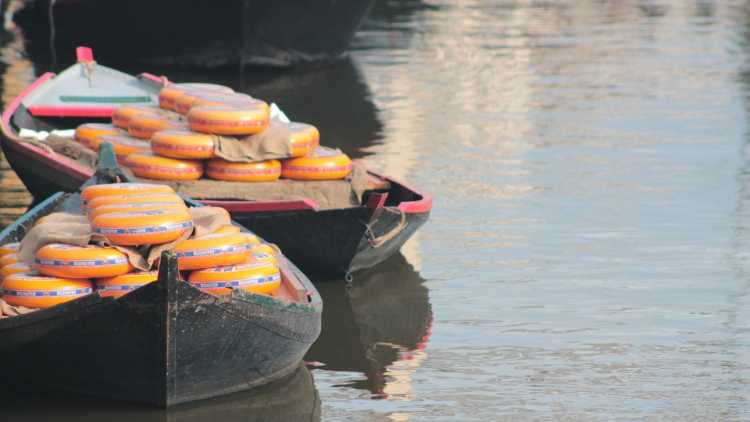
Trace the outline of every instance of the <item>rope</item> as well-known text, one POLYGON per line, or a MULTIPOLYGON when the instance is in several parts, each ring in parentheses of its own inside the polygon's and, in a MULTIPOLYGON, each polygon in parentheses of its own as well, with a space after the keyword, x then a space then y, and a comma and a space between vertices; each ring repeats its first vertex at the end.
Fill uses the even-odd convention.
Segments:
POLYGON ((395 227, 386 233, 380 236, 375 236, 372 227, 379 221, 377 219, 368 224, 365 224, 365 236, 367 237, 368 241, 373 248, 377 248, 395 237, 408 226, 406 219, 406 214, 398 208, 382 208, 383 211, 401 215, 400 216, 400 221, 395 227))

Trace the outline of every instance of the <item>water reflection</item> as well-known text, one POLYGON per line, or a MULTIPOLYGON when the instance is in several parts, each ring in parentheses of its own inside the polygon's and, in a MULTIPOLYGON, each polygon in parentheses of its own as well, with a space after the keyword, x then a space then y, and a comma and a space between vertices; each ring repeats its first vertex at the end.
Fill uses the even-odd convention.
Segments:
POLYGON ((269 385, 247 392, 239 393, 215 399, 176 406, 166 411, 148 408, 143 406, 66 396, 32 395, 15 395, 4 393, 0 399, 0 420, 7 422, 31 421, 36 422, 58 422, 71 421, 92 422, 106 420, 112 422, 128 421, 151 422, 201 422, 300 421, 320 421, 320 400, 310 371, 302 365, 292 376, 269 385))
POLYGON ((398 254, 376 269, 358 273, 353 283, 344 290, 340 282, 322 282, 317 284, 324 301, 323 326, 321 336, 307 354, 305 360, 323 363, 322 370, 356 372, 364 374, 365 378, 348 382, 343 385, 370 391, 374 397, 382 398, 409 399, 411 395, 411 377, 426 357, 425 348, 430 337, 432 324, 432 312, 427 289, 423 284, 424 280, 420 275, 402 255, 398 254))

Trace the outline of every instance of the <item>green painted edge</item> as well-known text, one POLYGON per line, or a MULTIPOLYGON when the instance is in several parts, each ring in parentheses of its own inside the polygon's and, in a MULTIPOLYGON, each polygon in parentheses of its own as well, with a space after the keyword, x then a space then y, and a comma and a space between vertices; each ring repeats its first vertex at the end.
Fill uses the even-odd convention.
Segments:
POLYGON ((62 95, 58 98, 63 102, 68 103, 72 102, 79 103, 147 103, 152 101, 149 96, 80 96, 62 95))

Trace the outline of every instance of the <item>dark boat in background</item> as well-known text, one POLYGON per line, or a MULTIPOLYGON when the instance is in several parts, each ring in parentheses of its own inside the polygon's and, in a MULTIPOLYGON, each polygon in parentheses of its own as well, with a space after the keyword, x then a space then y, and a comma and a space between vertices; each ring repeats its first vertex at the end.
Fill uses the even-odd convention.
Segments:
POLYGON ((423 283, 425 281, 401 253, 391 257, 375 270, 365 270, 358 274, 357 281, 342 289, 338 283, 318 283, 318 288, 326 305, 323 314, 323 328, 320 336, 305 357, 305 361, 320 363, 319 370, 358 372, 365 375, 365 379, 353 381, 349 386, 369 391, 376 397, 385 397, 391 394, 408 394, 411 376, 426 357, 425 351, 431 335, 433 316, 427 287, 423 283))
POLYGON ((57 61, 64 64, 72 61, 71 53, 77 45, 89 45, 99 51, 102 60, 119 65, 123 60, 193 67, 214 67, 232 65, 291 66, 301 63, 338 57, 347 50, 351 40, 374 0, 355 0, 339 1, 317 0, 278 1, 270 0, 162 0, 158 1, 142 0, 24 0, 21 9, 13 12, 12 19, 24 32, 29 53, 48 55, 50 51, 58 53, 57 61))
MULTIPOLYGON (((431 196, 395 179, 370 171, 372 177, 388 182, 389 188, 365 191, 363 205, 343 208, 319 210, 309 200, 297 199, 270 201, 234 200, 230 198, 203 198, 201 202, 227 209, 235 220, 281 248, 288 257, 307 273, 345 275, 377 264, 395 253, 428 218, 432 207, 431 196)), ((79 63, 58 74, 45 73, 7 106, 2 115, 0 143, 7 160, 37 201, 57 191, 73 192, 93 174, 93 170, 63 155, 52 153, 21 138, 18 131, 23 128, 39 131, 74 128, 82 122, 108 119, 113 109, 123 102, 154 104, 163 80, 146 72, 136 77, 96 64, 93 73, 85 70, 94 59, 89 49, 79 49, 79 63)))
MULTIPOLYGON (((209 295, 181 280, 175 255, 166 251, 161 257, 158 280, 117 299, 95 293, 67 303, 21 316, 0 319, 0 361, 5 362, 3 376, 18 381, 22 387, 32 386, 120 400, 145 403, 165 407, 253 388, 284 377, 295 371, 305 353, 318 336, 321 328, 322 301, 315 287, 296 267, 281 255, 279 260, 283 285, 274 297, 235 291, 225 298, 209 295)), ((80 195, 60 192, 49 197, 0 233, 0 244, 19 241, 38 219, 54 211, 81 212, 80 195)), ((99 168, 88 184, 107 183, 122 179, 109 144, 101 150, 99 168)), ((188 201, 193 206, 201 205, 188 201)))
POLYGON ((104 420, 108 422, 203 422, 210 420, 225 422, 313 422, 321 420, 321 403, 311 372, 304 365, 300 365, 291 375, 258 388, 213 399, 180 405, 165 410, 149 408, 140 405, 47 392, 43 393, 13 392, 6 391, 0 387, 0 420, 7 422, 27 421, 40 422, 98 422, 104 420))

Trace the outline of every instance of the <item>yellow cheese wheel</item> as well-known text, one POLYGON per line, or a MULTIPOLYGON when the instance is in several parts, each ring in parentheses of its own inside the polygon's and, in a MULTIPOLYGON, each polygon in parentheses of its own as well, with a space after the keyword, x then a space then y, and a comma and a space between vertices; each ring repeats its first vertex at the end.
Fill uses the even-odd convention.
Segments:
POLYGON ((225 295, 230 294, 232 289, 238 289, 259 294, 273 294, 279 287, 281 283, 281 275, 277 265, 267 262, 251 262, 238 265, 218 267, 191 272, 187 281, 204 292, 216 295, 225 295))
POLYGON ((239 226, 231 225, 226 225, 213 232, 212 234, 237 234, 241 233, 241 229, 239 226))
POLYGON ((132 154, 150 152, 150 144, 148 141, 140 139, 127 135, 102 135, 98 137, 99 143, 97 149, 101 143, 107 142, 112 144, 115 155, 116 154, 117 158, 121 160, 132 154))
POLYGON ((282 177, 290 179, 301 180, 333 180, 345 178, 352 170, 352 163, 348 156, 337 150, 333 150, 325 148, 317 148, 314 152, 307 156, 282 161, 282 177))
POLYGON ((306 123, 296 122, 285 123, 277 120, 271 120, 271 126, 277 126, 285 128, 291 132, 290 138, 291 154, 292 157, 301 157, 309 154, 319 147, 320 134, 318 130, 315 126, 306 123))
POLYGON ((229 94, 234 92, 232 89, 221 85, 198 83, 171 83, 166 85, 160 90, 159 97, 159 106, 163 109, 176 111, 176 100, 186 93, 192 91, 214 92, 217 93, 229 94))
POLYGON ((245 246, 248 251, 251 251, 253 247, 259 244, 261 244, 261 240, 255 235, 251 233, 247 232, 242 232, 240 233, 244 238, 245 242, 245 246))
POLYGON ((158 271, 145 271, 141 272, 135 272, 109 278, 100 278, 95 281, 98 293, 104 297, 120 297, 150 283, 155 282, 158 278, 158 271))
POLYGON ((194 132, 183 130, 168 130, 156 132, 152 135, 151 142, 151 147, 154 153, 166 157, 185 159, 205 159, 212 158, 214 154, 215 141, 213 135, 194 132))
POLYGON ((174 190, 170 186, 159 184, 137 183, 113 183, 107 184, 92 185, 85 188, 81 191, 80 197, 85 201, 89 201, 94 198, 99 196, 120 195, 169 193, 174 194, 174 190))
POLYGON ((211 234, 202 237, 190 239, 180 242, 175 246, 174 251, 178 260, 178 265, 180 270, 190 270, 237 264, 244 262, 248 257, 248 252, 246 248, 246 241, 244 237, 238 234, 211 234))
POLYGON ((193 229, 193 220, 187 211, 166 210, 162 211, 149 211, 101 214, 92 220, 92 226, 94 233, 102 235, 115 245, 123 245, 127 246, 136 245, 160 244, 174 241, 193 229))
POLYGON ((11 242, 13 243, 8 243, 1 246, 0 247, 0 257, 18 252, 18 251, 20 247, 20 243, 18 242, 11 242))
POLYGON ((131 136, 142 139, 150 139, 153 134, 161 130, 174 130, 185 129, 187 128, 186 124, 176 119, 168 118, 162 115, 150 113, 143 113, 131 117, 128 124, 128 132, 131 136))
POLYGON ((20 262, 20 260, 17 254, 18 253, 11 253, 9 254, 3 255, 0 259, 0 267, 2 267, 20 262))
POLYGON ((83 279, 70 279, 51 277, 30 273, 15 273, 5 278, 2 285, 3 299, 12 306, 23 306, 31 308, 47 308, 85 296, 93 292, 91 281, 83 279))
POLYGON ((277 263, 277 250, 271 246, 267 244, 263 243, 253 245, 249 245, 250 249, 250 259, 260 262, 266 262, 277 263))
POLYGON ((200 106, 192 107, 187 115, 188 124, 192 130, 199 132, 226 135, 246 135, 255 134, 263 131, 269 126, 270 110, 269 105, 259 99, 239 105, 215 106, 200 106))
POLYGON ((229 94, 205 91, 197 90, 192 90, 184 93, 175 100, 175 112, 186 116, 191 108, 199 106, 219 106, 240 105, 250 103, 257 101, 248 95, 244 94, 233 93, 229 94))
POLYGON ((158 113, 161 111, 158 107, 139 105, 124 105, 115 109, 112 114, 112 124, 123 129, 127 129, 131 118, 139 114, 148 113, 158 113))
POLYGON ((206 173, 208 177, 218 180, 252 182, 276 181, 281 175, 281 163, 277 160, 270 160, 252 163, 244 163, 232 162, 217 158, 210 160, 207 164, 206 173))
POLYGON ((128 156, 125 161, 125 165, 137 176, 151 179, 168 180, 198 180, 203 174, 204 169, 202 161, 178 159, 162 157, 147 153, 142 154, 133 154, 128 156))
POLYGON ((1 280, 8 276, 12 274, 21 273, 29 273, 34 271, 28 264, 20 262, 0 267, 0 280, 1 280))
POLYGON ((183 203, 156 202, 154 203, 136 203, 112 204, 102 205, 92 209, 88 213, 89 220, 92 220, 98 216, 103 214, 119 212, 153 211, 154 210, 174 210, 178 211, 188 209, 183 203))
POLYGON ((94 150, 98 150, 99 136, 104 135, 121 135, 126 134, 123 130, 111 124, 85 123, 77 127, 75 131, 74 138, 76 141, 90 149, 94 150))
POLYGON ((82 278, 111 277, 128 273, 132 268, 126 255, 115 248, 90 245, 84 246, 79 246, 57 243, 45 245, 36 252, 34 268, 43 275, 66 278, 82 278))
POLYGON ((149 194, 117 195, 112 195, 100 196, 93 198, 87 202, 87 207, 89 211, 100 206, 112 204, 166 203, 179 204, 184 205, 184 200, 176 194, 170 193, 153 193, 149 194))

